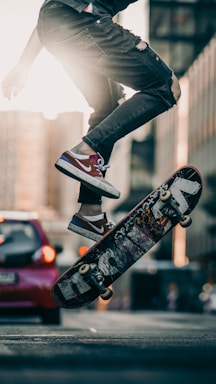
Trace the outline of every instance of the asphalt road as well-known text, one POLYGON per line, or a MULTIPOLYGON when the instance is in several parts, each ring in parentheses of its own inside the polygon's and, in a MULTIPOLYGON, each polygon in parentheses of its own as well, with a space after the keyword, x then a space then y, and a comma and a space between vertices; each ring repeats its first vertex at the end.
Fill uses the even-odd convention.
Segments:
POLYGON ((216 316, 213 315, 159 312, 98 312, 84 309, 73 311, 62 311, 62 326, 45 326, 40 324, 37 318, 27 319, 10 319, 0 318, 0 384, 7 384, 70 383, 81 384, 96 383, 111 384, 123 382, 127 384, 136 383, 184 384, 189 383, 203 384, 216 382, 216 316))

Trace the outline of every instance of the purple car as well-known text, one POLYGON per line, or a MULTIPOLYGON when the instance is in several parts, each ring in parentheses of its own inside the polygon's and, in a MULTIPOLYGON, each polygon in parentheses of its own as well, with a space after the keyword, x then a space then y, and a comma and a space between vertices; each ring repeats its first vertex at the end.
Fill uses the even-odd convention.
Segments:
POLYGON ((51 295, 51 290, 54 283, 59 275, 58 270, 55 264, 57 253, 62 251, 61 246, 55 248, 51 246, 41 226, 36 213, 32 212, 10 211, 0 211, 0 316, 13 314, 17 315, 28 314, 35 314, 41 316, 43 323, 48 324, 60 324, 60 310, 53 301, 51 295))

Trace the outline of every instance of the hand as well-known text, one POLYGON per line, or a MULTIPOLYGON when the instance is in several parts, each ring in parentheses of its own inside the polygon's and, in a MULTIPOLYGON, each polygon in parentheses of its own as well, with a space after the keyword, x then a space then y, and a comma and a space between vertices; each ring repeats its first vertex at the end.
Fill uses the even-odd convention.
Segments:
POLYGON ((4 79, 1 86, 4 97, 5 97, 9 100, 13 99, 12 98, 12 97, 16 97, 19 92, 24 88, 26 82, 27 76, 28 71, 23 70, 22 68, 17 65, 11 70, 9 72, 4 79))

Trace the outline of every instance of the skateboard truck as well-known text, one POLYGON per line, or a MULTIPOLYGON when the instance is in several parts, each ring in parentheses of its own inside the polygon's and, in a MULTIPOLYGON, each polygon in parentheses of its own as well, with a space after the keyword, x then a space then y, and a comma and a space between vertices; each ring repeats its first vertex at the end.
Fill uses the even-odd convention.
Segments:
POLYGON ((111 298, 113 294, 113 291, 109 288, 104 286, 104 278, 102 274, 99 270, 96 264, 83 264, 79 269, 79 273, 88 284, 92 287, 96 287, 100 292, 100 296, 103 300, 107 300, 111 298))
POLYGON ((176 218, 178 219, 181 226, 185 228, 191 225, 192 221, 191 217, 189 215, 185 215, 180 211, 178 202, 176 201, 169 190, 163 190, 160 194, 160 199, 164 204, 165 205, 161 208, 161 212, 169 218, 176 218))

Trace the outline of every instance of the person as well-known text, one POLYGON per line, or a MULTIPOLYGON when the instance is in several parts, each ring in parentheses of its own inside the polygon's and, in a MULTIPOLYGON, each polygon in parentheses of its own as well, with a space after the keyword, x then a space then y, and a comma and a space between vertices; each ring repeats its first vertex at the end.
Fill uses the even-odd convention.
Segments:
POLYGON ((42 5, 40 10, 37 24, 30 37, 18 62, 12 70, 7 74, 2 83, 3 95, 9 99, 17 94, 24 86, 31 66, 43 46, 59 61, 82 93, 93 111, 89 118, 89 128, 87 133, 80 142, 65 151, 57 160, 55 165, 58 170, 80 182, 80 191, 78 201, 80 205, 79 211, 73 216, 69 224, 68 229, 96 241, 110 230, 111 225, 102 209, 102 196, 117 199, 121 193, 105 179, 108 163, 114 146, 117 141, 163 112, 173 107, 177 102, 181 93, 178 81, 174 73, 151 47, 149 43, 124 28, 113 20, 114 16, 137 0, 96 0, 92 1, 84 0, 46 0, 42 5), (125 100, 123 85, 132 88, 135 92, 133 96, 125 100))

